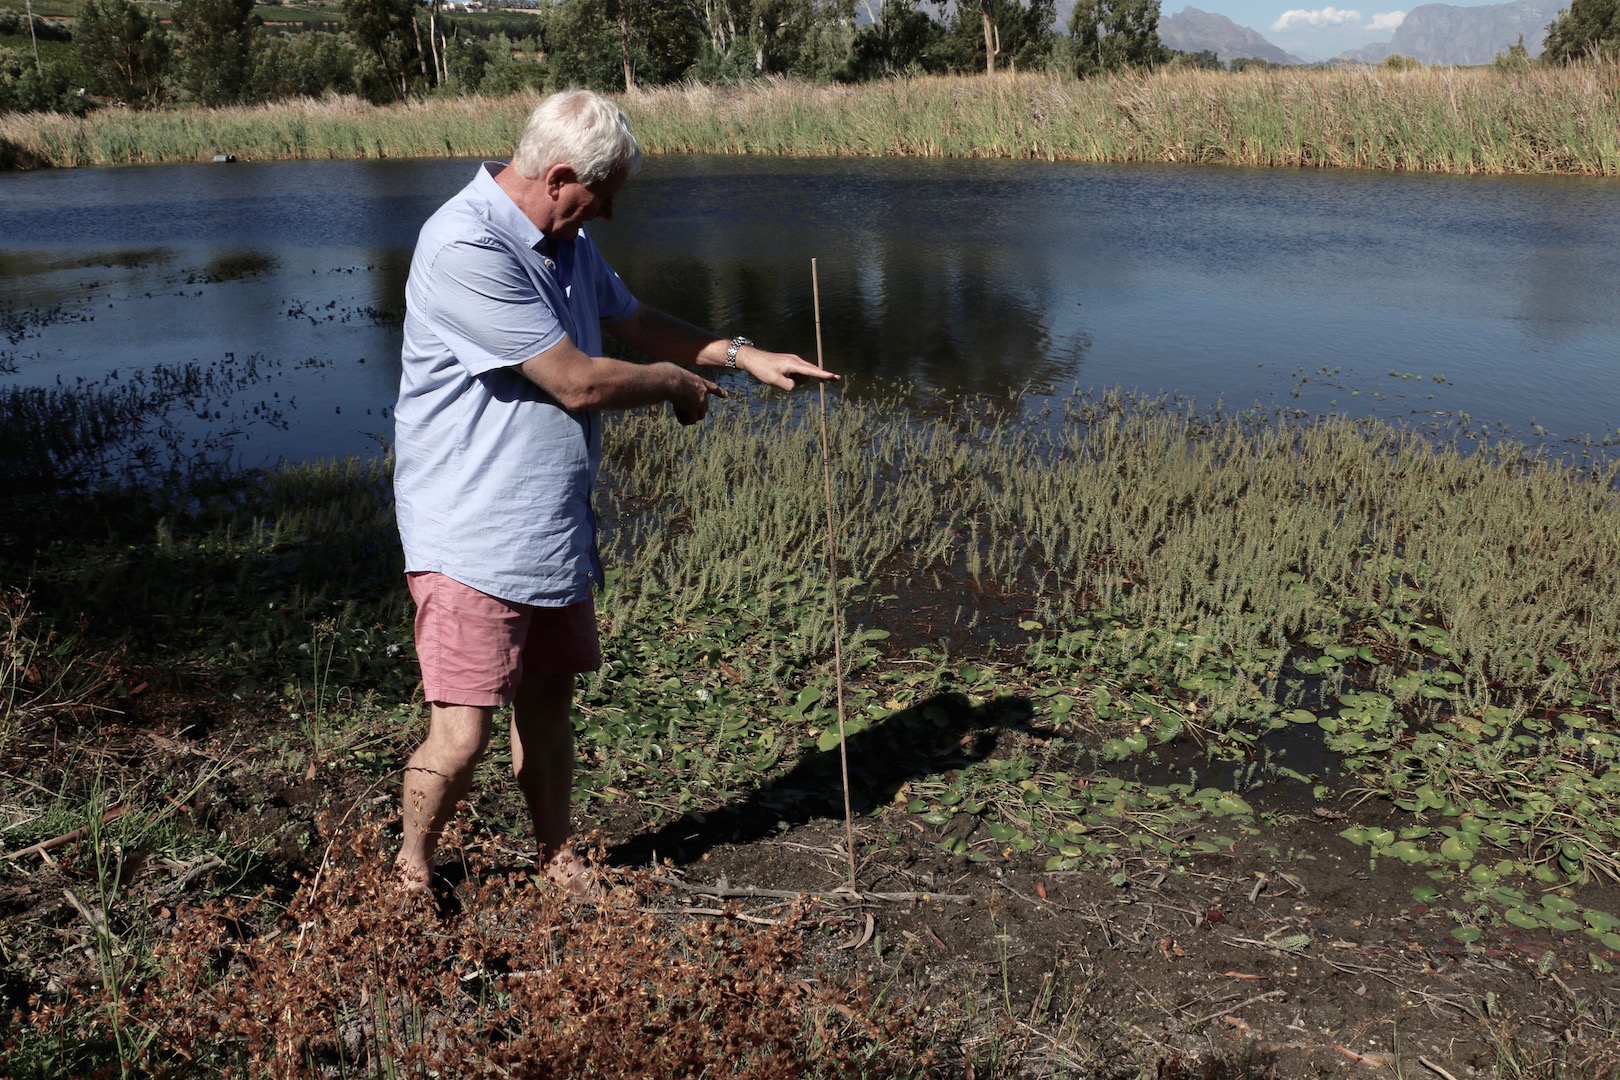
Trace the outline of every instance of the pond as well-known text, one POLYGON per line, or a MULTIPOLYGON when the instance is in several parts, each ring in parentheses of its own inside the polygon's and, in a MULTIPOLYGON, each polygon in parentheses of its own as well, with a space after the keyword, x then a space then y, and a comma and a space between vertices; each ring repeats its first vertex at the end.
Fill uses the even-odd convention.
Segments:
MULTIPOLYGON (((898 379, 964 393, 1123 387, 1215 405, 1419 418, 1471 416, 1517 438, 1610 437, 1620 421, 1620 183, 1568 178, 1487 178, 988 161, 667 157, 650 159, 593 235, 639 297, 695 321, 814 356, 810 258, 819 259, 826 358, 858 394, 898 379)), ((0 386, 114 383, 158 365, 196 364, 202 389, 184 401, 180 424, 216 436, 245 464, 372 450, 388 437, 397 376, 403 283, 419 224, 474 173, 472 161, 242 163, 0 174, 0 386)))

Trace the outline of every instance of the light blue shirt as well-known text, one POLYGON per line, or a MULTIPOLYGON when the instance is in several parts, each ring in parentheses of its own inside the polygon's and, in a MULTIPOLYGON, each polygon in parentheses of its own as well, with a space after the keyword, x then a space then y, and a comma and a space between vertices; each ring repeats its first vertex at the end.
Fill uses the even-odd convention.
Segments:
POLYGON ((541 253, 544 235, 494 182, 499 163, 485 162, 471 183, 437 211, 420 231, 407 283, 400 392, 396 408, 395 505, 408 571, 435 571, 496 597, 530 605, 561 606, 588 599, 591 581, 602 582, 590 496, 600 462, 602 421, 599 413, 568 410, 522 375, 516 366, 568 338, 587 355, 602 355, 601 324, 631 317, 638 303, 584 233, 557 244, 553 257, 541 253))

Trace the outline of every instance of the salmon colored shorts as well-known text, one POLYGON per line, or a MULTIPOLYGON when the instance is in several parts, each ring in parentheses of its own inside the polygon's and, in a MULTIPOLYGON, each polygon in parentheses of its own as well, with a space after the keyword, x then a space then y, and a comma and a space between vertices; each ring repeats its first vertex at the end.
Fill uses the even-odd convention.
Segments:
POLYGON ((594 604, 591 598, 566 607, 544 607, 521 604, 493 597, 436 572, 407 573, 410 592, 416 604, 415 639, 428 702, 453 705, 496 706, 511 704, 524 677, 595 671, 601 662, 594 604))

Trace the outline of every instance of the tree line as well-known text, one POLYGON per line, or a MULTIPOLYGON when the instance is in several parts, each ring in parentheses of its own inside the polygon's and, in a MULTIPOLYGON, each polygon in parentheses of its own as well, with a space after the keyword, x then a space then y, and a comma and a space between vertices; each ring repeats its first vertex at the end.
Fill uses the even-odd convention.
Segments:
MULTIPOLYGON (((172 104, 225 105, 353 93, 378 104, 434 95, 505 95, 519 90, 583 86, 609 92, 689 80, 728 85, 771 76, 823 82, 1006 70, 1066 71, 1081 76, 1166 65, 1239 69, 1264 62, 1242 59, 1223 66, 1213 52, 1181 53, 1165 48, 1157 34, 1160 0, 1078 0, 1066 27, 1057 27, 1055 0, 609 0, 541 0, 534 9, 503 8, 484 16, 449 11, 439 0, 342 0, 340 26, 324 30, 299 21, 266 25, 250 0, 178 0, 162 20, 157 9, 133 0, 82 0, 72 29, 12 11, 0 11, 0 40, 32 45, 0 44, 0 110, 84 111, 106 101, 144 109, 172 104)), ((1620 50, 1620 0, 1574 0, 1552 25, 1543 59, 1568 62, 1595 49, 1620 50)))

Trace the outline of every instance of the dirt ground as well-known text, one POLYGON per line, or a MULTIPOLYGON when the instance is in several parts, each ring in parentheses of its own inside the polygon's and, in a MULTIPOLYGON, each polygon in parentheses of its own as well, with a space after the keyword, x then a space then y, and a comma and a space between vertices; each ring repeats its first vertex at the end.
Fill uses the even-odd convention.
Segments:
MULTIPOLYGON (((1564 1056, 1589 1062, 1582 1075, 1609 1075, 1620 989, 1593 969, 1580 940, 1547 932, 1491 931, 1471 946, 1453 939, 1450 916, 1411 901, 1422 874, 1387 858, 1372 870, 1366 852, 1337 835, 1352 808, 1360 821, 1377 820, 1376 804, 1283 811, 1221 852, 1171 860, 1151 852, 1082 871, 1047 872, 1042 857, 1004 850, 976 863, 937 850, 948 828, 972 843, 974 824, 934 827, 892 806, 856 817, 857 892, 848 893, 843 822, 831 814, 802 813, 775 826, 721 811, 679 818, 629 801, 581 807, 579 826, 596 831, 610 861, 659 868, 674 903, 705 919, 729 902, 745 917, 770 920, 797 893, 811 897, 808 967, 845 975, 864 970, 888 994, 906 996, 958 1040, 948 1075, 1193 1076, 1526 1076, 1522 1058, 1564 1056)), ((142 923, 159 931, 178 900, 207 888, 287 887, 321 859, 312 825, 320 811, 389 813, 398 779, 387 769, 288 767, 289 721, 276 708, 165 691, 160 686, 130 700, 127 714, 95 731, 95 741, 37 733, 7 751, 8 801, 55 794, 89 763, 126 790, 165 776, 182 793, 192 777, 210 777, 174 814, 175 829, 261 852, 247 873, 225 881, 229 859, 199 857, 182 863, 125 852, 122 933, 142 923)), ((74 843, 35 855, 0 863, 0 909, 7 941, 0 1011, 8 1015, 30 995, 95 975, 84 919, 69 895, 87 878, 74 843)), ((498 776, 481 784, 469 814, 498 830, 513 829, 511 857, 520 866, 526 842, 513 785, 498 776)), ((458 890, 453 871, 439 885, 449 897, 458 890)))

